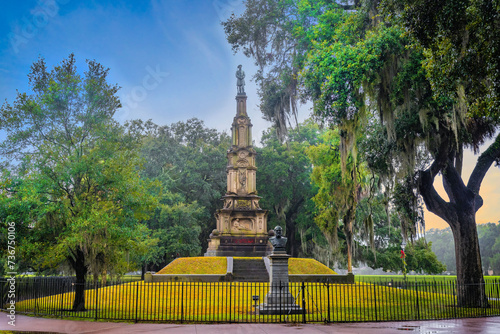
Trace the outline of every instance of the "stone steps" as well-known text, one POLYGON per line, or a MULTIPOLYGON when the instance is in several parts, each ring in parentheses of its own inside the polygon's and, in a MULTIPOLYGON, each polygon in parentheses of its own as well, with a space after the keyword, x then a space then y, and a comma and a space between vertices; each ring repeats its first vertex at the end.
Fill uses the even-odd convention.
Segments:
POLYGON ((233 259, 233 280, 237 282, 269 282, 269 276, 263 259, 233 259))

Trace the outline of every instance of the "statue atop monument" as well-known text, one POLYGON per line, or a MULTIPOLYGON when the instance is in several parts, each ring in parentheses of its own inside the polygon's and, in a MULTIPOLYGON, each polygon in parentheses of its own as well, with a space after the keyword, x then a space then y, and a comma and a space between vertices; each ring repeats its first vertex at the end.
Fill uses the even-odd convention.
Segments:
POLYGON ((269 240, 273 246, 273 253, 280 252, 285 252, 285 247, 287 242, 287 238, 283 236, 282 235, 282 227, 280 226, 276 226, 274 230, 275 234, 276 235, 270 238, 269 239, 269 240))
POLYGON ((242 65, 238 65, 238 69, 236 73, 237 83, 237 91, 238 95, 245 95, 245 93, 244 89, 245 83, 244 79, 245 77, 245 73, 242 69, 242 65))

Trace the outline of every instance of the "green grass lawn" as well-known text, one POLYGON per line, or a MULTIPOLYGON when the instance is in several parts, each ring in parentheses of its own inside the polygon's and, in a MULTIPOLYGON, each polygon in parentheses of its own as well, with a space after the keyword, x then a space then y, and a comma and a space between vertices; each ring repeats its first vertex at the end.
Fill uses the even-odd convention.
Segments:
MULTIPOLYGON (((456 294, 455 288, 456 276, 452 275, 407 275, 406 282, 412 283, 418 283, 418 285, 431 291, 440 291, 446 294, 456 294)), ((356 282, 370 282, 379 285, 397 287, 405 286, 405 279, 403 275, 358 275, 354 277, 356 282)), ((487 294, 493 298, 500 298, 500 276, 484 276, 485 282, 487 284, 485 288, 487 294)))
MULTIPOLYGON (((457 279, 455 275, 407 275, 406 279, 410 281, 415 282, 415 281, 424 283, 435 282, 441 283, 442 282, 453 282, 457 279)), ((394 281, 404 281, 404 275, 355 275, 356 282, 361 282, 365 281, 374 282, 385 282, 393 280, 394 281)), ((485 282, 491 282, 500 281, 500 276, 484 276, 485 282)))

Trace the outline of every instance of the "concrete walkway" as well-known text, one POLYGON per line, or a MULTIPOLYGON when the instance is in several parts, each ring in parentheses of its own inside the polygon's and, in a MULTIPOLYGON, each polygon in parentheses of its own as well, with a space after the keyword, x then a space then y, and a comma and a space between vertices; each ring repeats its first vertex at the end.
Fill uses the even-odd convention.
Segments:
POLYGON ((96 333, 117 334, 140 333, 197 334, 251 334, 255 333, 270 334, 311 334, 334 333, 338 334, 349 333, 358 333, 381 334, 401 333, 405 331, 420 333, 475 333, 496 334, 500 333, 500 317, 431 321, 391 322, 371 323, 338 323, 325 325, 321 324, 201 324, 192 325, 172 324, 146 324, 142 323, 136 324, 64 320, 39 318, 17 315, 15 328, 8 324, 8 319, 6 313, 0 313, 0 332, 9 331, 24 333, 96 333))

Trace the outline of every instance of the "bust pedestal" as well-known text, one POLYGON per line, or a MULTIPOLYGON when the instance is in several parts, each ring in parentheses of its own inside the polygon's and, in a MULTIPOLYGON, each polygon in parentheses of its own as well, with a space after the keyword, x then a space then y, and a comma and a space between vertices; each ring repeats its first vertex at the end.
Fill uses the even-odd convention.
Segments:
POLYGON ((259 313, 272 315, 281 314, 300 314, 304 311, 295 302, 295 300, 289 290, 288 260, 291 256, 286 254, 283 250, 278 252, 274 252, 269 256, 270 262, 270 289, 265 298, 265 302, 259 306, 259 313))

